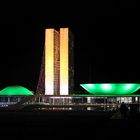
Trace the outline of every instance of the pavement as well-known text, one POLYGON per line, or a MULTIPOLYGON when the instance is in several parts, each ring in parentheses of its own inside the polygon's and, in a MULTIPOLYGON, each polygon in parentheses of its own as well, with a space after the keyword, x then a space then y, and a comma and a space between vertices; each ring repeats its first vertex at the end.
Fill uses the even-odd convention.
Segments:
POLYGON ((112 119, 111 116, 113 115, 112 112, 107 112, 79 111, 46 111, 48 112, 40 111, 33 112, 31 111, 25 112, 19 111, 21 112, 2 112, 1 110, 0 115, 0 127, 1 125, 0 134, 1 136, 13 138, 16 137, 21 137, 24 139, 26 139, 30 137, 32 138, 36 138, 51 137, 52 139, 57 137, 58 138, 65 138, 63 139, 69 138, 73 139, 74 138, 81 138, 85 137, 87 139, 91 138, 96 139, 118 139, 122 138, 126 139, 127 137, 133 139, 138 137, 139 136, 140 128, 140 116, 135 117, 137 118, 121 119, 112 119))

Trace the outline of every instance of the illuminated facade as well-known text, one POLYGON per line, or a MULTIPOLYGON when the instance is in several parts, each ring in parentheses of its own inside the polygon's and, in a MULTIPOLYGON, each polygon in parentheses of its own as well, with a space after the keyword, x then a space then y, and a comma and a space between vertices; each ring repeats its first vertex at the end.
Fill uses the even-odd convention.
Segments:
MULTIPOLYGON (((43 105, 43 109, 50 110, 62 110, 66 109, 71 110, 99 110, 99 106, 101 110, 111 110, 118 109, 122 102, 124 102, 129 105, 130 104, 134 104, 140 106, 140 93, 134 93, 140 89, 140 84, 136 83, 115 83, 81 84, 79 85, 87 91, 87 93, 83 92, 79 93, 74 93, 74 51, 74 40, 73 35, 68 28, 60 28, 60 30, 58 31, 54 29, 46 29, 45 32, 45 47, 44 47, 40 73, 39 80, 37 87, 36 93, 34 96, 33 92, 21 86, 13 86, 7 87, 0 91, 0 107, 8 107, 12 109, 20 109, 25 105, 34 105, 38 104, 43 105)), ((139 110, 140 112, 140 107, 139 110)))
POLYGON ((73 91, 74 83, 74 54, 73 50, 74 48, 74 41, 72 33, 70 32, 68 28, 61 28, 60 31, 60 95, 67 95, 71 92, 73 91))
POLYGON ((14 86, 9 86, 0 91, 0 96, 24 96, 33 95, 33 92, 24 87, 20 86, 16 86, 18 85, 14 86))
POLYGON ((45 33, 45 94, 52 95, 58 95, 59 93, 59 61, 60 63, 59 58, 59 50, 60 46, 59 39, 59 34, 56 30, 52 29, 47 29, 45 33))
POLYGON ((98 84, 80 84, 86 91, 95 96, 129 96, 133 93, 140 89, 140 84, 136 83, 116 83, 118 84, 112 83, 102 83, 98 84))
POLYGON ((40 73, 39 82, 37 88, 37 93, 39 93, 47 95, 69 95, 69 93, 73 91, 74 83, 74 69, 73 54, 74 42, 73 35, 69 30, 68 28, 60 28, 60 31, 56 31, 55 29, 46 29, 45 32, 45 50, 43 56, 42 64, 40 73))

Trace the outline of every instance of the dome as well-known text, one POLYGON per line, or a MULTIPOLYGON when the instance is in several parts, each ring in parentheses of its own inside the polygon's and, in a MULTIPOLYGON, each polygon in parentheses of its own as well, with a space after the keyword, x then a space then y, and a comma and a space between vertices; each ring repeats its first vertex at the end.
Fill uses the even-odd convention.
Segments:
POLYGON ((98 84, 80 84, 81 88, 82 87, 88 92, 92 94, 97 96, 99 95, 108 96, 106 95, 112 96, 129 95, 130 95, 136 91, 140 88, 140 84, 128 83, 121 83, 117 84, 111 83, 102 83, 98 84))
POLYGON ((13 95, 33 95, 33 93, 31 91, 24 87, 20 86, 9 86, 0 91, 0 95, 10 96, 13 95))

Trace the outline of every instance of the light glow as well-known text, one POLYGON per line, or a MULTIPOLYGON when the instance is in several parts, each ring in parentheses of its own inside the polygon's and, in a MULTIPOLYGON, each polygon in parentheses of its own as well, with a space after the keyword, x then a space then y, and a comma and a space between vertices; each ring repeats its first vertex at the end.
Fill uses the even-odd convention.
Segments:
POLYGON ((134 86, 133 85, 133 84, 127 84, 125 87, 125 89, 129 89, 134 86))
POLYGON ((94 85, 92 84, 87 84, 88 87, 94 88, 94 85))
POLYGON ((103 90, 111 90, 112 86, 109 84, 102 84, 101 86, 103 90))

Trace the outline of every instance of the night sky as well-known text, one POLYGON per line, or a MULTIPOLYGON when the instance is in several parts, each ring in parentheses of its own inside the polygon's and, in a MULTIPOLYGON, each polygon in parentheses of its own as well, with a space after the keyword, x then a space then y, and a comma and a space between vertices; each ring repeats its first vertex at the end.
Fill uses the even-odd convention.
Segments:
MULTIPOLYGON (((112 8, 108 8, 106 5, 103 9, 100 5, 98 7, 92 6, 88 7, 84 6, 76 8, 76 6, 65 8, 59 11, 59 8, 55 8, 55 11, 51 10, 54 8, 48 8, 49 6, 38 5, 37 3, 26 7, 19 6, 11 7, 12 8, 7 7, 8 10, 4 9, 4 12, 1 12, 0 33, 0 90, 9 85, 21 85, 26 87, 34 91, 36 90, 40 70, 41 60, 44 44, 45 28, 51 28, 69 27, 73 33, 75 37, 75 81, 75 90, 81 90, 79 83, 95 83, 100 82, 104 83, 109 82, 113 82, 117 83, 122 82, 135 82, 140 83, 139 52, 138 33, 138 19, 137 12, 135 7, 135 3, 127 5, 122 3, 118 3, 112 2, 112 8)), ((105 4, 103 2, 102 6, 105 4)))

